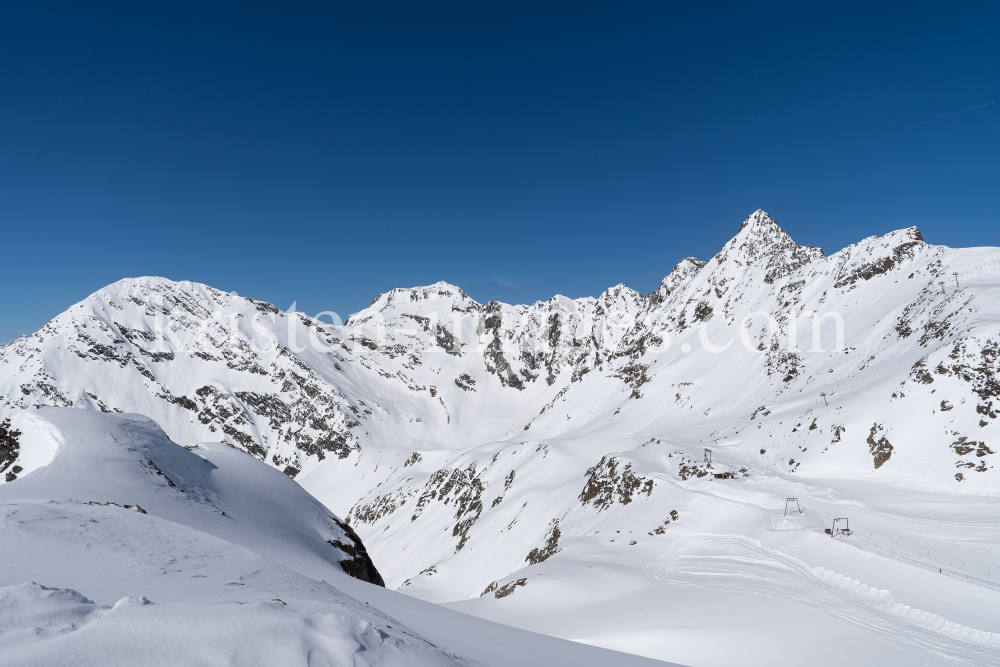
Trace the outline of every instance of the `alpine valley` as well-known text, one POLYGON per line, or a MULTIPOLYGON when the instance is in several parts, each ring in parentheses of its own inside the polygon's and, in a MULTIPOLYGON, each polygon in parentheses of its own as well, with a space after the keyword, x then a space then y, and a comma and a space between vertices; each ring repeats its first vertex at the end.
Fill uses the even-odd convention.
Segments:
MULTIPOLYGON (((628 664, 605 651, 572 657, 567 646, 589 645, 687 665, 1000 665, 1000 248, 955 249, 927 244, 916 227, 865 239, 832 255, 796 243, 760 209, 711 260, 683 259, 648 296, 618 284, 595 298, 556 297, 530 305, 480 304, 450 283, 392 290, 339 326, 199 284, 148 277, 122 280, 95 293, 35 332, 0 347, 0 416, 21 432, 19 446, 0 447, 0 552, 0 620, 47 603, 125 634, 148 596, 179 629, 215 612, 166 609, 198 598, 197 562, 222 602, 261 600, 241 612, 249 627, 275 633, 278 598, 288 627, 316 629, 320 596, 372 664, 530 664, 490 645, 531 646, 535 636, 491 623, 461 631, 463 614, 574 642, 544 644, 547 664, 628 664), (133 579, 92 575, 102 566, 91 548, 112 536, 133 579), (156 569, 185 575, 181 589, 154 583, 156 569), (83 563, 75 580, 55 555, 38 558, 41 549, 83 563), (246 600, 225 597, 238 587, 246 600)), ((218 622, 235 629, 243 621, 227 611, 218 622)), ((38 655, 24 639, 17 656, 38 655)))

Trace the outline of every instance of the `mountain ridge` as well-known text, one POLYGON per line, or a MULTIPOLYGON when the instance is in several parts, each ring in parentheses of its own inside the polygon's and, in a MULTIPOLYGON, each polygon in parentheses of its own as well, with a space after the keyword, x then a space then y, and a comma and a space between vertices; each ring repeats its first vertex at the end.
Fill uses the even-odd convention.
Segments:
MULTIPOLYGON (((667 607, 639 592, 652 583, 683 597, 684 586, 711 584, 710 574, 663 575, 688 563, 682 543, 701 553, 747 538, 769 549, 794 548, 808 567, 856 573, 911 596, 943 587, 888 552, 856 546, 831 553, 822 528, 840 515, 901 539, 897 528, 954 542, 963 523, 927 499, 926 525, 886 500, 896 494, 961 503, 972 524, 996 501, 1000 359, 1000 248, 953 249, 927 244, 915 227, 866 238, 831 255, 795 242, 760 210, 710 260, 682 259, 648 296, 620 285, 581 300, 557 296, 531 304, 477 303, 458 287, 445 283, 387 291, 340 327, 192 283, 147 279, 117 282, 58 316, 36 333, 0 348, 0 415, 14 418, 37 403, 146 414, 180 444, 223 440, 282 470, 349 522, 363 539, 389 587, 516 625, 529 618, 561 636, 604 636, 589 620, 600 615, 600 592, 570 594, 597 570, 607 586, 635 591, 627 605, 649 605, 683 626, 667 607), (816 512, 795 526, 772 513, 796 496, 816 512), (563 601, 575 600, 593 615, 575 616, 563 601), (557 610, 579 620, 578 626, 559 625, 557 610), (914 574, 905 581, 892 578, 901 567, 914 574), (734 473, 738 481, 715 481, 720 472, 734 473)), ((836 627, 879 655, 917 645, 885 637, 869 614, 863 602, 845 602, 836 627)), ((978 655, 983 648, 946 632, 893 616, 901 637, 920 636, 948 655, 978 655)), ((697 655, 682 635, 659 626, 644 655, 691 663, 697 655)), ((921 606, 968 629, 977 625, 942 595, 921 606)), ((984 533, 961 533, 969 561, 994 553, 984 533)), ((962 591, 990 619, 989 588, 966 583, 962 591)), ((779 604, 781 614, 802 614, 806 598, 779 604)), ((733 561, 730 566, 754 581, 758 574, 733 561)), ((795 586, 819 585, 808 576, 795 586)))

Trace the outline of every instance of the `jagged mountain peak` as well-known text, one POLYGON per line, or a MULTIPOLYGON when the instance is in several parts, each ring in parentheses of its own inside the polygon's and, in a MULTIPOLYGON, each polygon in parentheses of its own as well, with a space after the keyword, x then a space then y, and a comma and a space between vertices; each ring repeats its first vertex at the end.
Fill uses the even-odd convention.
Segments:
POLYGON ((736 236, 728 242, 724 246, 712 261, 717 267, 733 263, 735 272, 743 273, 746 267, 759 267, 765 269, 764 281, 769 284, 806 264, 824 257, 822 250, 808 245, 800 247, 764 210, 758 209, 745 220, 736 236))
POLYGON ((770 246, 780 248, 785 248, 791 246, 799 247, 783 229, 765 211, 758 209, 743 221, 736 236, 726 246, 770 246))
POLYGON ((693 257, 688 257, 683 259, 673 267, 672 272, 680 270, 699 270, 705 266, 706 262, 693 257))
POLYGON ((640 293, 622 283, 616 285, 605 290, 598 298, 599 301, 609 305, 618 300, 623 299, 635 302, 643 297, 640 293))
POLYGON ((741 231, 747 227, 755 227, 762 228, 770 226, 778 226, 775 222, 766 212, 761 209, 757 209, 742 222, 740 229, 741 231))

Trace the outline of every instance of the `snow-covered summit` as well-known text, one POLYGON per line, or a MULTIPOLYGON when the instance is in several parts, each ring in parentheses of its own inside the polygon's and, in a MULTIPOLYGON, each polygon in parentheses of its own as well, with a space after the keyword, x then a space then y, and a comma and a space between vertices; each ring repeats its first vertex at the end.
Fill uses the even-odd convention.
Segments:
POLYGON ((725 245, 712 261, 717 265, 735 264, 738 271, 748 268, 756 268, 762 270, 764 283, 770 284, 812 262, 824 257, 823 250, 809 246, 800 246, 763 211, 759 209, 743 222, 737 235, 725 245))

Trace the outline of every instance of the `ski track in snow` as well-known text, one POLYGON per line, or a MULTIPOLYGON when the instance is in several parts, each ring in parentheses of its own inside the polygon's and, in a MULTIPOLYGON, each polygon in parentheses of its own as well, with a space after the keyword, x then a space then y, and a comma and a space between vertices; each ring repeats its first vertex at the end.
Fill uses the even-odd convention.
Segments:
POLYGON ((822 567, 810 567, 798 559, 762 546, 758 541, 738 535, 691 535, 679 539, 661 556, 645 568, 656 581, 667 584, 754 592, 763 595, 790 598, 801 604, 817 607, 844 620, 919 648, 932 650, 941 655, 959 655, 973 662, 984 660, 1000 648, 1000 634, 967 627, 933 614, 895 602, 890 591, 876 588, 822 567))

